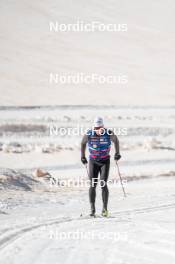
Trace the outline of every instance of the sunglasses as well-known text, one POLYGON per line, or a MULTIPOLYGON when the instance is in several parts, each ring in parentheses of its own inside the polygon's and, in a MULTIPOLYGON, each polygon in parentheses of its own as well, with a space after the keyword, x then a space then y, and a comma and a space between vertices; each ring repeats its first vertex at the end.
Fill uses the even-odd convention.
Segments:
POLYGON ((104 127, 99 126, 101 127, 94 127, 94 130, 98 130, 104 127))

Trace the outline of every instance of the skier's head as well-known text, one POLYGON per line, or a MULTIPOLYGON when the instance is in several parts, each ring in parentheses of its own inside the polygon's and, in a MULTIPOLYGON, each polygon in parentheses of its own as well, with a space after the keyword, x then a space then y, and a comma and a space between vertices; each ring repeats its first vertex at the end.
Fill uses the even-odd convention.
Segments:
POLYGON ((102 117, 96 117, 94 120, 94 129, 97 134, 102 134, 100 133, 104 130, 104 126, 103 119, 102 117))
POLYGON ((96 117, 94 120, 94 128, 103 127, 104 127, 103 120, 103 118, 101 117, 96 117))

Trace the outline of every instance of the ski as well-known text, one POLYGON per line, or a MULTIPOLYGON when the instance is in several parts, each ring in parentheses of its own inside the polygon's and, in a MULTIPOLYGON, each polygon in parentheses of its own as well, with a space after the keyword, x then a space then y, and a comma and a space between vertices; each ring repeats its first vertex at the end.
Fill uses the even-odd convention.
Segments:
POLYGON ((115 217, 110 215, 106 216, 101 215, 97 214, 96 214, 93 216, 80 214, 80 219, 93 219, 100 218, 104 219, 105 218, 106 219, 111 218, 115 218, 115 217))

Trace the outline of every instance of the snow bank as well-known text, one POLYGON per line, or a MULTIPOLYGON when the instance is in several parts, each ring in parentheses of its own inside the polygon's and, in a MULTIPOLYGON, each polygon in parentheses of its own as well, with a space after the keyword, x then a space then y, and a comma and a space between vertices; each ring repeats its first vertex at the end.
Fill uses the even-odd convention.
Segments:
POLYGON ((18 190, 29 191, 44 190, 42 191, 49 189, 48 184, 49 180, 51 176, 49 173, 46 173, 42 175, 40 173, 40 178, 38 174, 29 174, 23 173, 19 171, 10 169, 5 169, 3 170, 5 171, 1 170, 0 179, 0 189, 3 190, 18 190))

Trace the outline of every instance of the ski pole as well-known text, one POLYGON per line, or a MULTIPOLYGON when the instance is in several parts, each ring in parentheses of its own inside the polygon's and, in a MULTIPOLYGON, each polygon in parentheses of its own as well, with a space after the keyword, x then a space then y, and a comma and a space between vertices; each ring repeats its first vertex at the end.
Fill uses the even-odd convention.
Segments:
POLYGON ((118 173, 120 181, 122 188, 124 196, 125 197, 126 197, 126 193, 124 188, 121 175, 117 161, 116 160, 117 170, 118 168, 118 173))

